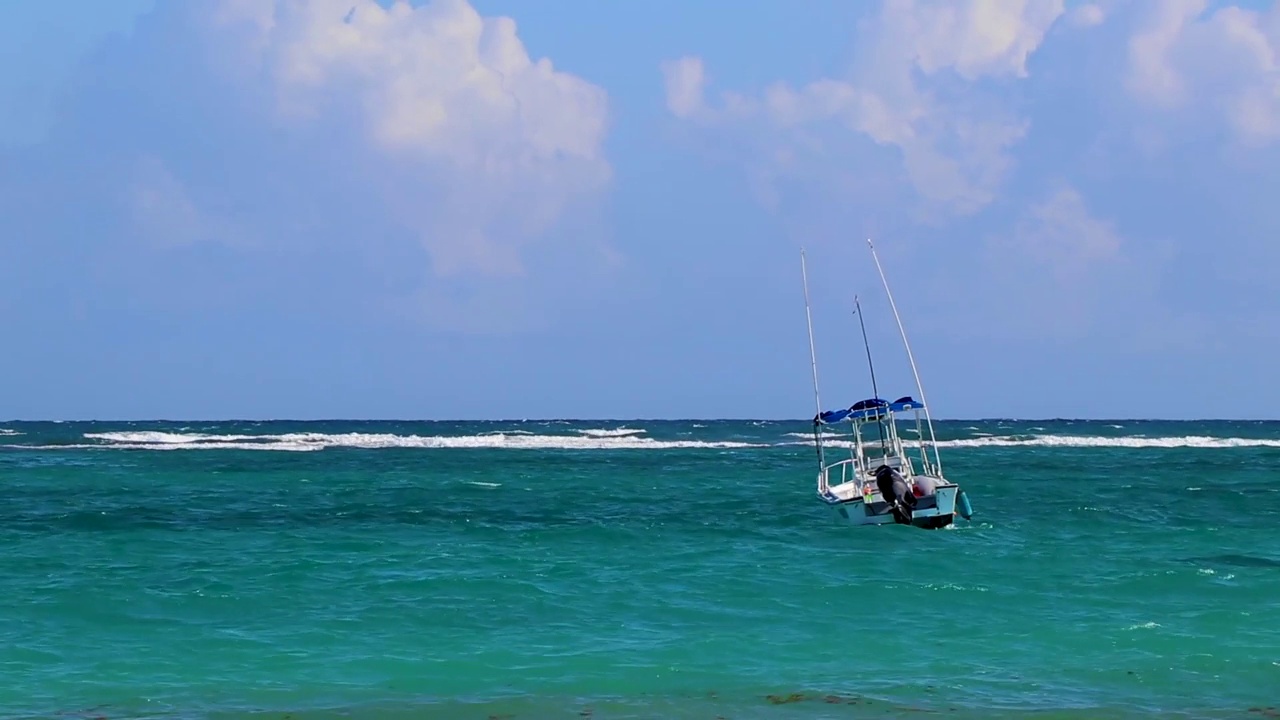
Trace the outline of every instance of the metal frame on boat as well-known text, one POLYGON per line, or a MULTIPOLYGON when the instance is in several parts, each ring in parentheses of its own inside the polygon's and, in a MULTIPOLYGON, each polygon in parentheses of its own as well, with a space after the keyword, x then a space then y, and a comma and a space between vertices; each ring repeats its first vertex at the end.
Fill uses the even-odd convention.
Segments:
POLYGON ((962 488, 944 477, 932 422, 910 347, 873 244, 867 239, 906 348, 920 400, 904 395, 891 403, 879 397, 872 360, 859 302, 855 296, 855 311, 858 315, 871 376, 873 397, 855 403, 849 407, 824 412, 820 399, 804 250, 800 251, 817 412, 812 423, 818 458, 817 493, 820 499, 846 520, 856 525, 905 524, 934 530, 953 524, 956 514, 968 520, 972 515, 971 506, 962 488), (828 463, 826 428, 848 426, 849 456, 828 463), (908 413, 914 421, 915 442, 903 441, 898 423, 907 422, 908 413))

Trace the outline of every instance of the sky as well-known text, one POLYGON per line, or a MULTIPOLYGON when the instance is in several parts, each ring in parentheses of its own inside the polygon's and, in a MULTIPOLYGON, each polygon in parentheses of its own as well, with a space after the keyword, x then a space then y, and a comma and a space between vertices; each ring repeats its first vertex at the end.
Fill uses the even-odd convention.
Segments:
POLYGON ((805 249, 823 406, 843 407, 872 394, 853 298, 861 303, 882 396, 920 395, 866 239, 875 241, 935 418, 1280 418, 1274 358, 1280 346, 1280 2, 994 0, 750 2, 595 3, 584 0, 378 0, 15 0, 0 10, 0 417, 19 419, 393 418, 400 419, 644 418, 809 418, 815 412, 800 260, 805 249))

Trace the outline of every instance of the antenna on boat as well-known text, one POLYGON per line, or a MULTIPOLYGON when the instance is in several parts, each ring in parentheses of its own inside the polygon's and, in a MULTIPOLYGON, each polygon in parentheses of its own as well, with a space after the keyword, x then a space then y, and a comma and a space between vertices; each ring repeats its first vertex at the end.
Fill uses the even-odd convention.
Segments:
MULTIPOLYGON (((816 355, 811 318, 810 303, 807 282, 807 272, 805 258, 805 250, 801 248, 802 281, 804 290, 805 306, 810 348, 816 410, 815 420, 822 414, 822 406, 820 401, 818 377, 816 362, 816 355)), ((815 439, 820 465, 822 462, 823 456, 819 433, 815 422, 815 439)))
MULTIPOLYGON (((861 311, 859 298, 855 293, 855 313, 858 317, 867 357, 873 390, 873 397, 879 399, 878 390, 874 370, 870 348, 865 329, 865 325, 861 311)), ((883 423, 877 422, 882 449, 882 451, 886 451, 883 423)))
POLYGON ((870 237, 866 239, 888 297, 895 319, 900 331, 916 383, 921 402, 924 406, 925 415, 929 430, 931 444, 933 445, 936 471, 941 475, 941 464, 939 456, 929 407, 909 344, 908 340, 885 275, 870 237))

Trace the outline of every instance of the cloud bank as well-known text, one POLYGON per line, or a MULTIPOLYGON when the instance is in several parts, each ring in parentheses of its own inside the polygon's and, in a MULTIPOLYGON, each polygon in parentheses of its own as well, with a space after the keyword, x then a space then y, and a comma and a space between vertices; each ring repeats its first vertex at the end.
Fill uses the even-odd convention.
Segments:
POLYGON ((1194 112, 1220 121, 1238 141, 1254 147, 1267 145, 1280 138, 1280 3, 1274 4, 1263 12, 1231 5, 1210 9, 1207 0, 1179 0, 1153 6, 1151 15, 1128 42, 1129 62, 1126 84, 1135 97, 1159 111, 1194 112))
MULTIPOLYGON (((219 253, 209 245, 251 252, 241 261, 282 275, 314 261, 385 290, 381 298, 360 298, 370 309, 423 317, 456 330, 511 329, 536 320, 549 283, 546 266, 566 262, 597 273, 613 258, 608 247, 578 243, 561 223, 608 191, 613 171, 604 151, 610 112, 606 90, 527 52, 511 17, 483 17, 464 0, 436 0, 416 7, 401 1, 385 7, 372 0, 213 0, 208 2, 163 4, 140 21, 132 36, 106 47, 85 66, 59 108, 59 122, 46 144, 14 155, 12 183, 24 169, 71 187, 69 202, 97 204, 99 243, 116 242, 115 253, 133 253, 132 265, 167 262, 160 252, 219 253)), ((49 235, 53 223, 28 217, 49 235)), ((325 296, 342 290, 332 286, 315 290, 325 296)))
MULTIPOLYGON (((1009 172, 1011 149, 1025 137, 1027 124, 1012 114, 1006 104, 977 85, 984 81, 1001 85, 1027 78, 1027 61, 1064 10, 1061 0, 967 4, 890 0, 860 28, 855 43, 861 50, 847 77, 819 79, 797 88, 779 81, 753 96, 725 92, 718 103, 707 100, 707 72, 700 57, 688 56, 664 64, 668 108, 676 117, 709 127, 750 120, 761 122, 780 132, 801 134, 818 125, 832 123, 842 131, 894 150, 912 187, 924 200, 947 214, 970 214, 988 204, 1009 172)), ((814 153, 822 153, 831 141, 828 135, 812 144, 814 153)))
POLYGON ((1269 236, 1280 229, 1280 217, 1264 202, 1247 203, 1248 189, 1280 181, 1280 2, 1260 11, 1193 0, 1148 4, 1110 2, 1067 4, 1059 0, 964 3, 888 0, 869 12, 856 29, 850 61, 841 74, 797 83, 780 79, 753 90, 716 90, 715 69, 694 53, 661 62, 668 111, 690 144, 738 166, 754 181, 758 200, 785 221, 797 242, 837 247, 871 234, 898 251, 916 274, 912 302, 928 308, 936 329, 962 338, 1013 342, 1074 342, 1090 336, 1148 352, 1210 344, 1215 322, 1255 337, 1259 328, 1222 301, 1192 301, 1183 289, 1206 282, 1206 272, 1233 276, 1233 290, 1279 310, 1280 295, 1267 295, 1248 267, 1275 266, 1280 256, 1269 236), (1187 233, 1214 226, 1212 237, 1195 238, 1187 233))
MULTIPOLYGON (((1278 3, 909 0, 742 12, 743 37, 720 34, 722 13, 694 11, 675 29, 657 12, 594 5, 568 25, 541 6, 515 20, 484 15, 460 0, 409 3, 365 0, 196 0, 161 4, 78 66, 39 142, 0 149, 0 303, 11 323, 6 375, 30 380, 32 412, 170 408, 330 407, 347 382, 345 406, 457 413, 627 407, 656 412, 786 412, 807 381, 794 245, 810 246, 816 306, 841 311, 858 291, 870 317, 885 317, 862 238, 875 237, 921 362, 956 394, 941 406, 1004 413, 1023 406, 1071 413, 1071 382, 1088 382, 1098 397, 1125 398, 1139 373, 1148 401, 1208 408, 1241 394, 1274 405, 1249 383, 1278 340, 1274 268, 1280 267, 1280 135, 1278 3), (612 37, 647 21, 654 31, 612 37), (778 345, 794 329, 796 355, 778 345), (832 16, 861 15, 837 29, 832 16)), ((1083 400, 1076 411, 1095 412, 1127 401, 1083 400)), ((868 330, 894 338, 892 325, 868 330)))

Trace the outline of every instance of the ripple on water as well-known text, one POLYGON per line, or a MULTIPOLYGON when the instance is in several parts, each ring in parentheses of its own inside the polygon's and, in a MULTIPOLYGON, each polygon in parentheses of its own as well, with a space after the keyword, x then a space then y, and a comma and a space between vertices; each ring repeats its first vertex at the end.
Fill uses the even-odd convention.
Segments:
MULTIPOLYGON (((159 713, 228 716, 270 710, 317 717, 375 709, 390 716, 456 709, 545 717, 592 708, 598 717, 820 717, 839 704, 842 712, 903 712, 909 706, 990 717, 1036 708, 1057 717, 1121 717, 1125 708, 1205 716, 1221 708, 1247 708, 1275 678, 1280 576, 1268 559, 1280 557, 1273 531, 1274 494, 1238 492, 1266 485, 1253 474, 1266 469, 1255 449, 959 448, 948 456, 948 474, 965 479, 981 516, 947 533, 841 527, 812 497, 811 449, 779 447, 722 454, 717 450, 569 454, 537 451, 326 451, 260 459, 234 453, 71 453, 79 462, 16 465, 3 453, 6 470, 20 473, 0 503, 0 530, 6 547, 0 579, 0 664, 13 670, 0 691, 0 711, 9 716, 112 703, 112 717, 159 713), (1112 477, 1131 471, 1120 489, 1112 477)), ((731 431, 757 439, 760 428, 731 431)))

